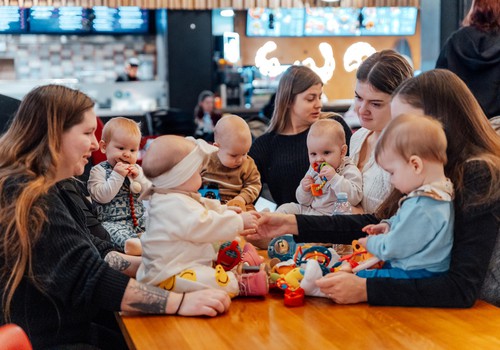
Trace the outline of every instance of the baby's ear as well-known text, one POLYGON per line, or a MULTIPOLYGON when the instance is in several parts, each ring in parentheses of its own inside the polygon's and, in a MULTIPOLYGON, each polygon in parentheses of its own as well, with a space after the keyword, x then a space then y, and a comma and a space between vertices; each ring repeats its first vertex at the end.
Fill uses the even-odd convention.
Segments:
POLYGON ((409 164, 411 165, 413 169, 416 174, 420 174, 423 170, 423 163, 422 159, 418 156, 414 155, 412 155, 409 160, 409 164))
POLYGON ((348 148, 347 144, 344 144, 341 148, 341 157, 345 157, 347 153, 348 148))
POLYGON ((106 142, 104 140, 100 140, 99 143, 99 147, 102 153, 105 153, 106 151, 106 142))

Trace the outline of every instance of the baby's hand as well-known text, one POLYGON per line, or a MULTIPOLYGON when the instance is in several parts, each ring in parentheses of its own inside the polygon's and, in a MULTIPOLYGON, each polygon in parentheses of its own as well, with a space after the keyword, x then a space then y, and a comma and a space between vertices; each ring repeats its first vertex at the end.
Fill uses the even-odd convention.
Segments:
POLYGON ((129 173, 129 169, 130 165, 122 162, 117 162, 113 170, 124 177, 126 177, 129 173))
POLYGON ((367 241, 368 241, 368 237, 362 237, 364 238, 360 238, 357 240, 359 245, 360 245, 366 249, 367 241))
POLYGON ((310 192, 311 190, 311 186, 314 182, 313 176, 307 175, 301 180, 301 185, 302 189, 306 192, 310 192))
POLYGON ((241 213, 244 223, 244 230, 252 229, 256 230, 258 226, 258 220, 260 217, 259 213, 258 213, 254 211, 249 211, 251 212, 245 212, 241 213))
POLYGON ((228 207, 238 207, 242 210, 240 211, 246 211, 246 205, 245 201, 242 197, 238 196, 235 197, 226 203, 228 207))
POLYGON ((389 224, 384 222, 385 223, 380 223, 375 225, 373 224, 368 225, 364 227, 363 227, 362 231, 371 235, 386 233, 388 232, 390 228, 389 224))
POLYGON ((136 179, 139 174, 139 169, 134 165, 129 165, 128 171, 129 170, 128 176, 132 178, 132 179, 136 179))
POLYGON ((332 179, 335 175, 336 173, 335 169, 331 166, 330 165, 326 165, 322 167, 320 173, 319 172, 319 176, 322 180, 325 176, 328 181, 332 179))

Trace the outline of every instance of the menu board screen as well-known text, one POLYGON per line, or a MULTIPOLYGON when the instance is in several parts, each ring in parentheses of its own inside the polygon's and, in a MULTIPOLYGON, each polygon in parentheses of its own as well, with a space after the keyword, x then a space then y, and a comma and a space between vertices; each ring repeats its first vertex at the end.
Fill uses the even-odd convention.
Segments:
POLYGON ((416 23, 418 11, 416 7, 366 7, 361 10, 361 35, 369 36, 402 35, 415 35, 416 23))
POLYGON ((93 14, 92 31, 96 33, 123 34, 146 33, 148 32, 149 25, 148 16, 148 10, 133 6, 113 8, 102 6, 93 7, 93 14))
POLYGON ((274 9, 266 8, 255 8, 247 10, 246 35, 250 37, 298 37, 303 36, 304 22, 304 10, 301 8, 278 8, 274 9))
POLYGON ((17 6, 0 6, 0 33, 9 34, 23 33, 27 33, 27 9, 21 8, 17 6))
POLYGON ((61 7, 57 8, 50 6, 35 6, 30 9, 29 24, 30 29, 28 30, 32 33, 51 33, 58 34, 62 33, 73 34, 81 34, 90 32, 91 22, 89 15, 89 10, 82 8, 84 7, 75 6, 61 7))
POLYGON ((306 8, 305 17, 305 23, 304 36, 354 36, 359 35, 359 20, 360 8, 318 7, 316 8, 306 8))

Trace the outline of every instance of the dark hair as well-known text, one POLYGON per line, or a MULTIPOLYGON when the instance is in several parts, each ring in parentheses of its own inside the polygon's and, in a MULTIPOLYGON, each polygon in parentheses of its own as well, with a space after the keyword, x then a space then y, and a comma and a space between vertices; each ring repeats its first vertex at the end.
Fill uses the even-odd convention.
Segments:
POLYGON ((471 26, 481 31, 486 32, 491 32, 496 33, 500 31, 500 0, 474 0, 469 11, 462 23, 465 26, 471 26))
POLYGON ((296 96, 310 88, 312 86, 319 84, 323 85, 321 78, 311 69, 305 66, 301 66, 293 65, 286 70, 280 79, 276 94, 274 111, 267 131, 273 131, 278 133, 282 132, 290 121, 290 109, 296 96))
POLYGON ((198 103, 202 103, 207 97, 213 97, 214 95, 214 93, 212 91, 208 90, 204 90, 199 94, 198 99, 198 103))
POLYGON ((393 50, 382 50, 371 55, 361 64, 357 71, 356 76, 357 80, 363 82, 367 82, 379 91, 390 95, 403 81, 413 76, 413 69, 408 61, 400 54, 393 50))

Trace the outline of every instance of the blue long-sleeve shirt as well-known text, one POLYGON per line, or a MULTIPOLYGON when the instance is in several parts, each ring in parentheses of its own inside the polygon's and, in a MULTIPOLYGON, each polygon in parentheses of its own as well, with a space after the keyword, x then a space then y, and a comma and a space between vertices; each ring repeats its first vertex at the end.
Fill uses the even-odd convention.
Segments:
POLYGON ((387 221, 390 226, 390 231, 385 234, 369 236, 367 243, 368 251, 384 261, 390 261, 392 267, 399 268, 405 270, 425 269, 432 272, 443 272, 449 269, 453 236, 454 209, 452 201, 444 201, 425 196, 406 198, 396 214, 387 221))

